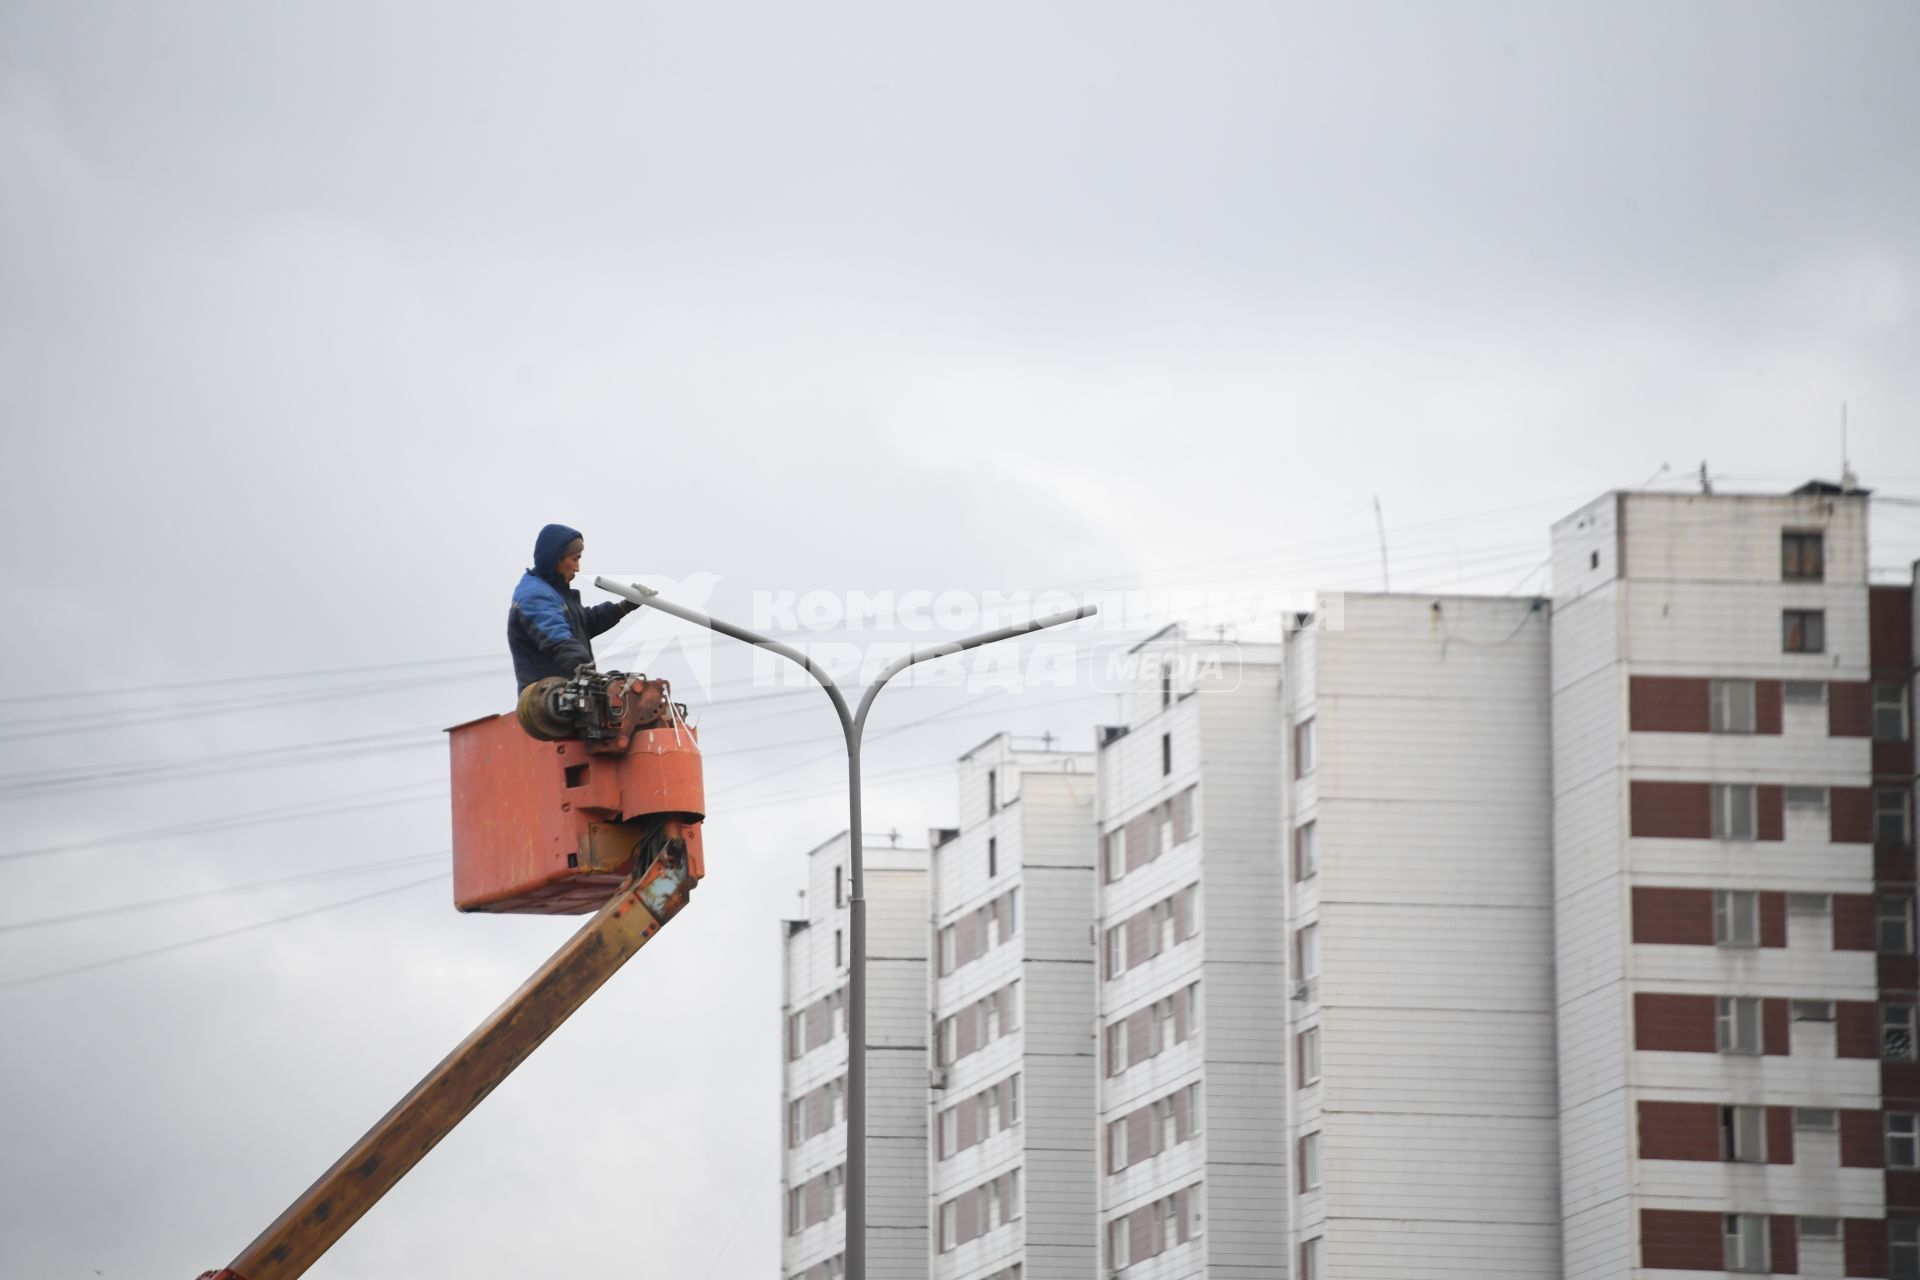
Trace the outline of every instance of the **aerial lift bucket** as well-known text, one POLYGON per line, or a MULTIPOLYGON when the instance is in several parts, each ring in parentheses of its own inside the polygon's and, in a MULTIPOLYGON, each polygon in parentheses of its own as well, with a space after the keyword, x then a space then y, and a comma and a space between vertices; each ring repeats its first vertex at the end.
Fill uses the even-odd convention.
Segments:
POLYGON ((664 681, 583 671, 570 681, 550 681, 530 689, 516 716, 489 716, 451 729, 455 902, 462 911, 595 914, 587 923, 225 1269, 204 1273, 201 1280, 288 1280, 301 1275, 686 904, 704 872, 700 832, 705 800, 697 741, 664 681))

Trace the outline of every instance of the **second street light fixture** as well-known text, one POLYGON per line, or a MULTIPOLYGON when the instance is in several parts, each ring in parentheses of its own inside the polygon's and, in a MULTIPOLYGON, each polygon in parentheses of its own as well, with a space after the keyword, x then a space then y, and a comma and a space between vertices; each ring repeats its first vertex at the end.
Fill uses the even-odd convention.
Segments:
POLYGON ((845 1272, 846 1280, 866 1280, 866 1112, 865 1103, 866 945, 861 784, 861 742, 868 713, 881 689, 904 669, 920 663, 1093 616, 1098 606, 1088 605, 954 641, 915 650, 885 667, 863 694, 856 710, 851 711, 837 684, 823 668, 803 652, 771 638, 668 600, 640 583, 622 584, 602 576, 594 580, 600 589, 777 654, 801 666, 821 684, 839 717, 848 754, 850 851, 847 1121, 848 1125, 845 1272))

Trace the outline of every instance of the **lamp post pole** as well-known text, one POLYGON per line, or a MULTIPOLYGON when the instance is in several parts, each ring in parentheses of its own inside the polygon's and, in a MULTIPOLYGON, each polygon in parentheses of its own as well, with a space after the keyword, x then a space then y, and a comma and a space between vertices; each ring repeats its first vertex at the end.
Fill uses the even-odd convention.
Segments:
POLYGON ((879 692, 895 676, 912 665, 1093 616, 1098 606, 1087 605, 954 641, 915 650, 885 667, 863 694, 856 710, 850 711, 840 688, 825 670, 803 652, 771 638, 672 602, 640 584, 623 584, 598 576, 594 583, 600 589, 787 658, 811 674, 826 692, 840 721, 847 751, 850 866, 847 1115, 848 1129, 845 1268, 846 1280, 866 1280, 866 931, 863 868, 861 745, 866 719, 879 692))

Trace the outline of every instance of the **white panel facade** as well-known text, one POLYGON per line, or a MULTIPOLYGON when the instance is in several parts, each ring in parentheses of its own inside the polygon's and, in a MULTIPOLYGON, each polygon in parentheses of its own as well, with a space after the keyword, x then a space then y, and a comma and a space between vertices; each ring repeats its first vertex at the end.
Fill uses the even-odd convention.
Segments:
POLYGON ((1066 1280, 1092 1274, 1096 1248, 1093 1112, 1096 1062, 1093 1028, 1094 776, 1091 754, 1028 748, 1000 734, 961 758, 958 769, 960 827, 941 835, 933 854, 930 1082, 927 1221, 930 1274, 937 1280, 1066 1280))
POLYGON ((1101 861, 1099 896, 1100 981, 1099 1204, 1101 1274, 1120 1273, 1132 1280, 1201 1276, 1264 1280, 1287 1275, 1285 1092, 1283 885, 1281 877, 1279 648, 1189 640, 1170 630, 1151 643, 1178 675, 1164 680, 1151 665, 1140 668, 1122 703, 1127 722, 1110 730, 1099 752, 1101 861))
POLYGON ((1300 1187, 1292 1255, 1313 1248, 1327 1277, 1558 1276, 1561 1239, 1554 1017, 1548 698, 1548 610, 1533 600, 1347 595, 1341 629, 1296 632, 1288 649, 1288 777, 1292 891, 1286 912, 1296 967, 1317 965, 1317 977, 1297 970, 1287 1016, 1292 1034, 1318 1037, 1319 1077, 1294 1071, 1293 1151, 1317 1139, 1321 1185, 1300 1187))
POLYGON ((1728 1214, 1757 1216, 1772 1270, 1816 1275, 1827 1261, 1818 1242, 1794 1243, 1801 1216, 1852 1218, 1847 1231, 1883 1233, 1884 1176, 1878 1168, 1842 1167, 1834 1134, 1794 1130, 1802 1110, 1866 1113, 1868 1154, 1878 1150, 1881 1062, 1838 1055, 1834 1022, 1789 1020, 1788 1001, 1853 1001, 1872 1018, 1881 956, 1837 946, 1831 915, 1786 914, 1783 938, 1725 937, 1715 894, 1871 894, 1876 870, 1870 845, 1833 842, 1826 806, 1788 808, 1765 839, 1716 838, 1707 821, 1709 788, 1861 788, 1871 764, 1865 739, 1832 736, 1824 699, 1827 682, 1868 678, 1865 496, 1814 491, 1778 496, 1610 494, 1554 526, 1553 767, 1565 1275, 1570 1278, 1689 1276, 1718 1256, 1728 1214), (1814 682, 1820 703, 1783 706, 1775 683, 1772 727, 1710 725, 1704 711, 1711 681, 1814 682), (1756 1024, 1751 1053, 1727 1052, 1728 1029, 1714 1020, 1722 999, 1753 998, 1768 1009, 1764 1043, 1756 1024), (1731 1158, 1728 1108, 1762 1108, 1768 1163, 1731 1158), (1788 611, 1817 611, 1820 640, 1796 652, 1788 611), (1800 538, 1817 539, 1814 568, 1792 570, 1800 538), (1699 697, 1699 723, 1683 706, 1699 697), (1791 1153, 1774 1149, 1791 1132, 1791 1153))
MULTIPOLYGON (((793 1280, 836 1280, 842 1273, 845 1238, 844 1184, 847 1138, 844 1086, 848 1058, 844 998, 847 980, 849 895, 848 842, 844 833, 809 852, 806 918, 786 921, 783 1023, 783 1275, 793 1280)), ((925 1089, 928 877, 928 851, 869 844, 864 858, 868 932, 868 1172, 869 1270, 874 1276, 926 1277, 927 1270, 925 1089)))

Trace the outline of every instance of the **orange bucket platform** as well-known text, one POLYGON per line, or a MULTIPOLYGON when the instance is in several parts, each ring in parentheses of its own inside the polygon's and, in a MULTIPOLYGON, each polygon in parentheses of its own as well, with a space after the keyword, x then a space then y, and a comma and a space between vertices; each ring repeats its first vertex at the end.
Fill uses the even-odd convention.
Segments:
POLYGON ((702 874, 700 823, 704 815, 703 767, 696 736, 684 723, 634 732, 623 749, 579 740, 543 741, 528 735, 513 715, 495 715, 450 728, 454 897, 459 911, 577 915, 599 909, 633 874, 636 857, 648 857, 664 835, 684 840, 694 879, 702 874))

